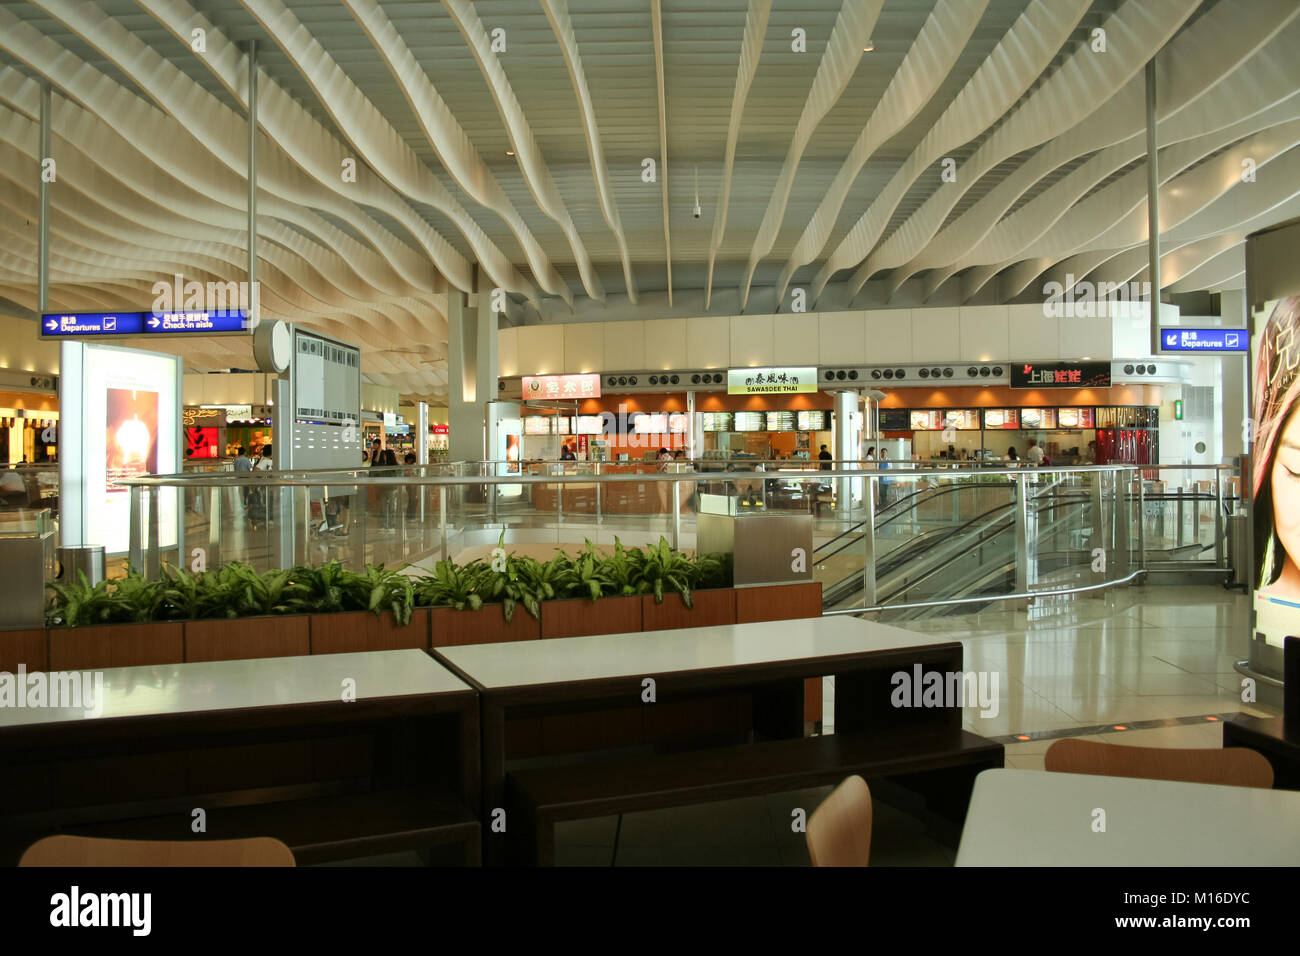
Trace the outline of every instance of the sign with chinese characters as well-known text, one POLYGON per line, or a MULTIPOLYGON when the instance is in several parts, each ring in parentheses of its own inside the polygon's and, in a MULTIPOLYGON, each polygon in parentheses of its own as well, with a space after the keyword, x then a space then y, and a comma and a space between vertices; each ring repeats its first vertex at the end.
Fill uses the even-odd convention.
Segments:
POLYGON ((601 375, 592 373, 545 376, 522 376, 522 398, 526 400, 559 400, 601 397, 601 375))
POLYGON ((1244 329, 1234 329, 1212 328, 1207 329, 1177 328, 1162 328, 1160 334, 1160 352, 1247 352, 1249 347, 1249 333, 1244 329))
POLYGON ((1038 388, 1108 388, 1111 384, 1111 365, 1106 362, 1081 362, 1077 363, 1011 363, 1010 387, 1023 389, 1038 388))
POLYGON ((728 369, 728 394, 810 393, 818 391, 817 372, 816 367, 788 367, 786 368, 762 368, 728 369))
POLYGON ((182 334, 245 334, 251 329, 247 310, 237 309, 224 311, 198 312, 130 312, 108 313, 42 314, 40 336, 48 338, 119 336, 177 333, 182 334))

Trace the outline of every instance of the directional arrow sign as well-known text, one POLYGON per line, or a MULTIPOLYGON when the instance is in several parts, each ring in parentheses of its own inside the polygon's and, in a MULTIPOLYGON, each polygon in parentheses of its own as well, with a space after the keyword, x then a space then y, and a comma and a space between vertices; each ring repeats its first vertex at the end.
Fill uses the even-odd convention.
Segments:
POLYGON ((1242 330, 1215 328, 1191 328, 1179 327, 1163 329, 1161 337, 1161 352, 1182 352, 1219 353, 1246 352, 1248 348, 1248 335, 1242 330))
POLYGON ((246 334, 251 330, 247 310, 229 310, 217 312, 146 312, 47 314, 42 315, 40 333, 42 337, 59 338, 79 338, 109 336, 189 334, 215 335, 246 334))

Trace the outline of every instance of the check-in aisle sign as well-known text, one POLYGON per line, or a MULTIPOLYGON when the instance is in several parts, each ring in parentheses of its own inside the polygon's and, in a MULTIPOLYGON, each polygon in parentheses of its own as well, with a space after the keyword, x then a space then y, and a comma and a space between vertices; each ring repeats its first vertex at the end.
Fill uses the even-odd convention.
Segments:
POLYGON ((251 330, 247 310, 222 311, 150 312, 48 313, 42 315, 40 333, 43 338, 74 338, 168 334, 198 334, 205 335, 246 334, 251 330))
POLYGON ((1178 327, 1180 328, 1162 328, 1160 335, 1160 352, 1198 352, 1219 353, 1246 352, 1249 348, 1249 335, 1246 329, 1226 329, 1222 328, 1196 329, 1178 327))

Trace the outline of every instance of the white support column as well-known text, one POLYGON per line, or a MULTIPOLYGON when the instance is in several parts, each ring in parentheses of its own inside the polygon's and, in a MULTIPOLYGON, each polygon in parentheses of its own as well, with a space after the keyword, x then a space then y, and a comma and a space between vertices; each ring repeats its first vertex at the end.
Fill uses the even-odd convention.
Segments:
POLYGON ((451 287, 448 291, 448 396, 449 456, 451 460, 466 460, 475 461, 484 459, 484 410, 476 395, 477 367, 476 359, 478 341, 465 293, 451 287))
MULTIPOLYGON (((854 390, 842 390, 834 393, 835 413, 834 446, 831 453, 840 463, 835 465, 837 470, 856 467, 859 456, 858 449, 861 431, 860 395, 854 390)), ((855 486, 860 483, 853 479, 841 478, 836 480, 836 508, 839 513, 847 515, 851 509, 858 490, 855 486)))

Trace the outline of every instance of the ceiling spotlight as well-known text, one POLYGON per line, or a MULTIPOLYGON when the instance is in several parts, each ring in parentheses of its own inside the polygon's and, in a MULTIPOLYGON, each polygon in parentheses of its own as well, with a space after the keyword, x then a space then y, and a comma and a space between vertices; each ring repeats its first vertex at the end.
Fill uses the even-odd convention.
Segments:
POLYGON ((868 40, 864 46, 863 52, 870 52, 874 51, 874 44, 873 40, 868 40))
POLYGON ((509 156, 514 156, 515 152, 512 150, 506 150, 506 155, 509 156))

